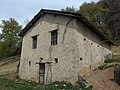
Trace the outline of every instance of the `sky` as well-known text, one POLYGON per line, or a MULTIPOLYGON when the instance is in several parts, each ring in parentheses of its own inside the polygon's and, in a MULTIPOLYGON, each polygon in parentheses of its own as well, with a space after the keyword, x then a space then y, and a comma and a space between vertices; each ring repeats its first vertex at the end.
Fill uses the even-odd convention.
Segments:
POLYGON ((0 0, 0 22, 1 24, 1 20, 8 20, 10 18, 16 18, 14 19, 20 23, 18 24, 25 25, 27 20, 31 21, 30 20, 41 10, 39 9, 50 9, 59 10, 64 9, 68 6, 70 7, 74 6, 74 8, 79 8, 80 5, 86 1, 87 2, 96 1, 98 0, 0 0))

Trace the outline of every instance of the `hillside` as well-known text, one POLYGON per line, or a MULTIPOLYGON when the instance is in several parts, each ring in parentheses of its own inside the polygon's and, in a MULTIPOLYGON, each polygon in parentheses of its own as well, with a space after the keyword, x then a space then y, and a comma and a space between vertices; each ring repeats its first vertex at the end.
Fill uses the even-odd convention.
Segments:
POLYGON ((118 46, 112 46, 112 51, 115 59, 116 58, 120 58, 120 46, 116 47, 118 46))
MULTIPOLYGON (((91 73, 91 75, 85 78, 91 83, 92 86, 93 84, 93 90, 120 90, 120 86, 114 81, 114 68, 116 67, 112 66, 114 67, 110 67, 104 70, 98 70, 98 69, 91 73)), ((116 63, 112 63, 112 65, 115 65, 116 63)), ((120 63, 117 63, 118 64, 120 64, 120 63)))
MULTIPOLYGON (((96 69, 96 70, 92 72, 90 76, 85 77, 90 84, 93 85, 93 90, 120 90, 120 86, 117 84, 116 83, 114 80, 114 68, 116 67, 110 67, 104 70, 102 70, 96 69)), ((17 66, 19 62, 20 57, 19 56, 16 56, 12 57, 5 59, 1 61, 0 62, 0 75, 5 74, 10 74, 15 75, 17 70, 17 66)), ((115 64, 117 63, 113 63, 111 64, 115 64)), ((119 64, 118 62, 117 64, 119 64)))
POLYGON ((17 71, 17 65, 19 64, 20 56, 12 56, 14 57, 7 58, 0 61, 0 75, 4 74, 8 74, 11 73, 9 74, 14 73, 17 71))

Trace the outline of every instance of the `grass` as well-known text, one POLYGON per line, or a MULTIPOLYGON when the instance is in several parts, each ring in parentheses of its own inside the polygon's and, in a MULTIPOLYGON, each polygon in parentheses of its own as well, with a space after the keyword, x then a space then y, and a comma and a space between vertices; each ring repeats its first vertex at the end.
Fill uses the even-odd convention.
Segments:
POLYGON ((106 63, 105 63, 97 68, 100 70, 104 70, 110 67, 113 67, 115 65, 109 65, 106 63))
POLYGON ((32 81, 28 81, 19 79, 12 79, 8 78, 8 75, 7 77, 4 75, 0 75, 0 90, 62 90, 60 89, 65 90, 92 90, 92 88, 91 87, 85 88, 80 88, 76 86, 74 86, 70 83, 67 83, 63 81, 61 82, 57 82, 57 81, 47 85, 41 85, 37 83, 32 81))
POLYGON ((110 67, 116 66, 118 64, 113 65, 115 64, 108 64, 111 63, 116 62, 120 63, 120 59, 107 59, 103 62, 106 62, 97 68, 100 70, 104 70, 110 67))
POLYGON ((120 62, 120 59, 108 59, 104 61, 106 62, 104 63, 111 63, 116 62, 120 62))
POLYGON ((39 90, 38 87, 38 85, 34 82, 27 81, 18 79, 14 80, 13 79, 9 79, 3 76, 0 76, 0 86, 2 89, 3 90, 39 90))

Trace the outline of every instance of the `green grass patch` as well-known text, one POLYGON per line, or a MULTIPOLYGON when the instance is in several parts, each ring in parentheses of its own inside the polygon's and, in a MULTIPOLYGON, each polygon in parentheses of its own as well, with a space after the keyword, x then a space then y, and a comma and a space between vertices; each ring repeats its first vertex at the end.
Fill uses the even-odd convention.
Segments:
POLYGON ((97 68, 100 70, 104 70, 110 67, 113 67, 115 65, 110 65, 106 63, 105 63, 97 68))
POLYGON ((63 81, 59 82, 57 81, 52 83, 46 86, 49 88, 46 90, 62 90, 60 89, 65 90, 92 90, 92 89, 91 85, 90 87, 83 87, 81 88, 77 86, 75 86, 70 83, 68 83, 63 81))
POLYGON ((35 82, 31 82, 23 80, 15 80, 9 79, 5 77, 1 76, 3 77, 0 77, 0 87, 4 88, 2 89, 5 90, 40 90, 35 88, 37 88, 37 84, 35 82))
POLYGON ((59 89, 67 90, 92 90, 92 88, 90 87, 84 88, 80 88, 77 86, 75 86, 70 83, 65 82, 63 81, 61 82, 57 82, 57 81, 47 85, 41 85, 37 83, 32 81, 28 81, 19 79, 11 79, 7 77, 4 75, 0 75, 0 90, 61 90, 59 89))
POLYGON ((120 62, 120 59, 108 59, 104 61, 106 62, 104 63, 111 63, 116 62, 120 62))

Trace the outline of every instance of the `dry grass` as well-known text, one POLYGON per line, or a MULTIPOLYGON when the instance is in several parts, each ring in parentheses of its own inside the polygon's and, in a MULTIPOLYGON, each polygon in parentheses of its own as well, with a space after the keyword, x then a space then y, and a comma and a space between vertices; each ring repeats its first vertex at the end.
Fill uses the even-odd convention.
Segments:
POLYGON ((7 58, 0 61, 0 75, 5 74, 13 73, 17 71, 17 65, 19 64, 20 56, 12 56, 14 57, 7 58))

